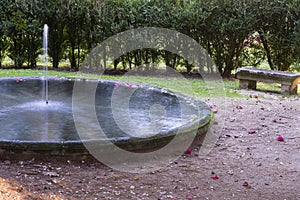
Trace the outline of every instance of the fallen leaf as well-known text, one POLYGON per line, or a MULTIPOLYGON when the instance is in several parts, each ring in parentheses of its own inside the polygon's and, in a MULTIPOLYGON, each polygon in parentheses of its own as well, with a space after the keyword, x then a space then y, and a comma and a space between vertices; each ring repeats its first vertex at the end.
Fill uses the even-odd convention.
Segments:
POLYGON ((43 175, 53 177, 59 177, 59 174, 55 172, 43 172, 43 175))

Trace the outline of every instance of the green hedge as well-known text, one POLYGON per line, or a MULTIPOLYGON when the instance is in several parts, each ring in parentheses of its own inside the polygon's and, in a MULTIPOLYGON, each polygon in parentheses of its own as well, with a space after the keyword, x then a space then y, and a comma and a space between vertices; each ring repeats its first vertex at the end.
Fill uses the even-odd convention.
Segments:
MULTIPOLYGON (((246 65, 255 66, 259 65, 262 61, 267 60, 271 69, 287 70, 299 63, 300 47, 300 0, 294 0, 182 0, 99 0, 0 0, 0 64, 7 55, 13 60, 16 67, 22 67, 25 63, 31 67, 36 67, 36 60, 41 51, 43 24, 47 23, 49 27, 49 54, 52 61, 53 67, 57 68, 62 58, 69 58, 72 68, 78 68, 86 55, 91 49, 107 38, 125 30, 140 27, 161 27, 173 29, 188 35, 202 45, 209 53, 217 65, 223 76, 230 76, 232 70, 246 65)), ((143 64, 147 69, 153 67, 159 62, 165 62, 169 67, 183 66, 189 73, 193 68, 176 54, 150 49, 135 51, 125 55, 115 61, 115 67, 122 65, 126 67, 134 68, 143 64)))

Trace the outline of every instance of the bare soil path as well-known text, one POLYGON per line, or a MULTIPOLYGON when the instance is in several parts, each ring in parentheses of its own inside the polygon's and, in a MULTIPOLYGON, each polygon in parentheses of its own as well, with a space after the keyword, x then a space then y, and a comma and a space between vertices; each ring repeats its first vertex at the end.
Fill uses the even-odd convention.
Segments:
POLYGON ((67 160, 54 158, 16 161, 12 160, 0 160, 0 199, 8 200, 13 199, 77 199, 201 199, 300 199, 300 96, 285 98, 278 94, 253 91, 239 91, 246 96, 252 96, 252 98, 228 99, 230 116, 226 120, 226 124, 222 131, 222 135, 209 155, 202 157, 197 156, 199 151, 195 150, 189 155, 184 155, 164 169, 146 174, 131 174, 113 170, 95 161, 67 160), (277 141, 279 135, 283 137, 284 141, 277 141), (259 98, 254 98, 256 94, 259 98))

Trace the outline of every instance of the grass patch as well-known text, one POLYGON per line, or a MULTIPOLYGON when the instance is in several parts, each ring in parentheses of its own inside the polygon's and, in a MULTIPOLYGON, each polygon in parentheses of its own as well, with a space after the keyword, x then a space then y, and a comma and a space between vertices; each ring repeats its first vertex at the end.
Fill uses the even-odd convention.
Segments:
MULTIPOLYGON (((13 69, 2 69, 4 70, 0 70, 0 77, 13 77, 30 76, 36 77, 39 76, 45 76, 45 71, 41 70, 22 69, 17 69, 19 70, 13 69)), ((49 76, 66 77, 76 77, 77 73, 73 72, 62 72, 49 70, 48 73, 49 76)))
POLYGON ((257 89, 265 91, 269 91, 280 92, 281 90, 281 86, 280 84, 272 83, 271 84, 269 83, 258 82, 257 85, 257 89))
POLYGON ((244 96, 239 94, 235 91, 238 89, 238 84, 233 81, 225 81, 223 85, 223 83, 207 83, 201 80, 195 79, 190 79, 170 77, 159 78, 159 77, 132 76, 112 76, 105 75, 101 76, 102 79, 111 80, 122 81, 126 82, 139 83, 157 86, 163 88, 167 88, 174 92, 178 92, 197 98, 217 97, 221 97, 225 95, 230 98, 240 98, 244 96))
MULTIPOLYGON (((112 76, 104 75, 100 77, 99 75, 85 74, 73 72, 62 72, 50 70, 48 72, 49 76, 63 77, 74 78, 86 78, 97 79, 99 78, 109 80, 122 81, 135 83, 139 84, 140 83, 166 88, 172 91, 181 93, 198 98, 221 97, 225 95, 230 98, 239 98, 244 97, 235 91, 238 89, 238 82, 226 80, 221 83, 206 83, 200 80, 196 79, 189 79, 169 77, 165 78, 152 77, 136 76, 112 76)), ((46 73, 42 70, 38 70, 22 69, 18 70, 14 69, 7 70, 0 70, 0 77, 11 77, 34 76, 34 77, 41 76, 45 76, 46 73)))
MULTIPOLYGON (((281 85, 276 83, 270 83, 272 84, 259 82, 257 84, 257 89, 264 91, 268 91, 280 93, 281 91, 281 85)), ((298 85, 298 92, 296 93, 300 94, 300 85, 298 85)), ((287 97, 290 96, 292 96, 288 94, 283 95, 287 97)))

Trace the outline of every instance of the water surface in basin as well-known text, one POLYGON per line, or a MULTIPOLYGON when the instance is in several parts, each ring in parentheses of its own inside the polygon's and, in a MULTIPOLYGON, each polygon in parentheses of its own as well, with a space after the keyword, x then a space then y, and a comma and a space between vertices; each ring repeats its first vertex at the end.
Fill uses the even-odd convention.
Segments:
MULTIPOLYGON (((75 127, 72 111, 72 96, 74 80, 49 78, 49 101, 48 105, 43 99, 44 90, 43 85, 43 80, 39 78, 22 78, 21 80, 13 78, 0 79, 0 140, 5 141, 13 141, 17 140, 22 141, 53 142, 80 140, 75 127)), ((177 97, 167 92, 163 92, 156 88, 119 86, 112 81, 99 81, 95 96, 95 108, 98 122, 107 137, 115 140, 133 137, 128 132, 120 127, 130 123, 137 127, 138 133, 132 134, 136 137, 145 137, 154 135, 158 133, 166 133, 170 130, 179 127, 184 124, 189 120, 197 116, 198 112, 193 105, 185 105, 189 111, 182 115, 182 105, 177 97), (122 105, 123 95, 130 93, 129 108, 118 107, 118 100, 122 105), (117 99, 117 106, 112 107, 112 100, 113 92, 118 89, 120 95, 113 98, 117 99), (113 109, 117 112, 119 116, 114 115, 113 109)), ((97 130, 93 133, 87 133, 86 139, 98 139, 97 130)), ((82 81, 76 80, 83 84, 90 84, 89 81, 82 81)), ((81 112, 85 112, 84 108, 81 112)), ((84 118, 82 123, 85 123, 84 118)))

